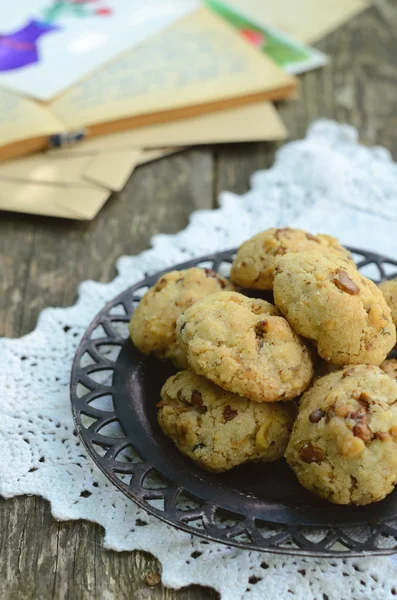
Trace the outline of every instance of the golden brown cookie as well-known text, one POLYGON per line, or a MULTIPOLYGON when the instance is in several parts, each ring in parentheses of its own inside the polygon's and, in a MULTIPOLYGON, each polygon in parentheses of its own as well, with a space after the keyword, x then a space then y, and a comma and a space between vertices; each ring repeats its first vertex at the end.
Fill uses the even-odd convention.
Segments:
POLYGON ((282 457, 287 445, 296 411, 296 403, 259 404, 226 391, 188 369, 178 373, 166 381, 161 393, 162 400, 158 405, 158 422, 165 434, 173 440, 180 451, 207 470, 218 472, 225 471, 248 461, 270 462, 282 457))
POLYGON ((390 310, 379 288, 371 281, 363 276, 353 267, 331 255, 327 257, 319 253, 303 252, 288 254, 277 259, 274 280, 274 297, 276 305, 297 333, 314 341, 321 357, 337 365, 368 363, 379 365, 385 358, 396 342, 396 329, 392 321, 390 310))
POLYGON ((316 251, 325 255, 334 254, 339 259, 347 260, 354 267, 354 262, 349 251, 342 247, 338 241, 331 236, 321 234, 313 235, 302 230, 287 228, 278 229, 272 228, 258 234, 245 242, 241 245, 233 262, 231 273, 231 279, 236 285, 250 289, 272 290, 273 286, 273 273, 276 258, 289 252, 316 251))
POLYGON ((186 355, 181 349, 175 335, 175 327, 177 319, 187 308, 206 296, 224 289, 233 289, 232 285, 225 279, 209 269, 191 268, 186 270, 169 272, 160 278, 157 282, 142 298, 131 319, 129 330, 132 341, 139 350, 145 354, 152 354, 161 359, 171 359, 178 368, 187 368, 186 355))
POLYGON ((372 365, 350 365, 344 369, 326 376, 317 381, 301 398, 299 411, 285 456, 303 486, 321 497, 338 504, 367 504, 381 500, 392 491, 397 479, 397 383, 389 377, 379 368, 372 365))
POLYGON ((224 389, 259 402, 269 402, 294 398, 307 388, 313 375, 313 367, 310 354, 306 346, 272 304, 261 300, 249 298, 235 292, 220 292, 202 300, 187 310, 177 321, 177 336, 186 350, 188 362, 195 372, 206 377, 224 389))
POLYGON ((388 376, 397 381, 397 359, 388 359, 381 363, 380 367, 388 376))

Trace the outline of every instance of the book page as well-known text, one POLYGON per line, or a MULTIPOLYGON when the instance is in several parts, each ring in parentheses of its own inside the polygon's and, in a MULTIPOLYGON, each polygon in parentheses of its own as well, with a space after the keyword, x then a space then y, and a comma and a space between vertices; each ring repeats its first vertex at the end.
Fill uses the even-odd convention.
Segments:
POLYGON ((294 79, 285 73, 268 58, 251 46, 218 17, 206 9, 202 8, 131 52, 114 61, 52 103, 51 110, 69 129, 110 122, 124 118, 241 97, 294 85, 294 79))
POLYGON ((64 127, 60 122, 46 107, 11 92, 0 88, 0 147, 22 140, 26 140, 34 138, 64 132, 64 127))
POLYGON ((328 63, 328 57, 321 52, 307 45, 288 35, 258 18, 253 18, 251 14, 225 0, 206 0, 207 6, 231 25, 250 43, 267 55, 286 72, 295 75, 323 66, 328 63))
POLYGON ((352 17, 367 8, 371 4, 370 0, 280 0, 276 2, 272 0, 228 0, 229 4, 243 11, 252 18, 274 26, 306 43, 314 43, 352 17))

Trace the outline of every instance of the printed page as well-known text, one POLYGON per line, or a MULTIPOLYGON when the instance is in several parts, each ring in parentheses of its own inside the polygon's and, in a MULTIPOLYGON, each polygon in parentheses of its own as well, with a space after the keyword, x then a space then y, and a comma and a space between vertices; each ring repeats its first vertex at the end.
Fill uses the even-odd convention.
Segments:
POLYGON ((281 68, 292 75, 297 75, 325 65, 328 61, 328 57, 320 51, 302 43, 258 18, 253 19, 251 15, 240 8, 233 5, 227 0, 206 0, 207 6, 233 26, 247 41, 267 55, 281 68))
POLYGON ((24 0, 4 1, 0 3, 0 86, 40 100, 49 100, 128 49, 136 46, 199 7, 199 0, 24 0))
POLYGON ((64 127, 60 122, 46 107, 31 101, 21 96, 0 88, 0 147, 16 142, 64 132, 64 127))
POLYGON ((294 85, 294 79, 285 73, 270 59, 259 52, 244 40, 220 18, 204 8, 187 17, 138 48, 124 55, 66 93, 51 105, 51 110, 69 129, 73 129, 139 115, 148 114, 250 95, 294 85))
POLYGON ((229 0, 227 2, 253 18, 278 28, 288 34, 306 43, 314 43, 322 37, 335 29, 358 13, 366 9, 371 4, 370 0, 277 0, 277 3, 273 0, 229 0))

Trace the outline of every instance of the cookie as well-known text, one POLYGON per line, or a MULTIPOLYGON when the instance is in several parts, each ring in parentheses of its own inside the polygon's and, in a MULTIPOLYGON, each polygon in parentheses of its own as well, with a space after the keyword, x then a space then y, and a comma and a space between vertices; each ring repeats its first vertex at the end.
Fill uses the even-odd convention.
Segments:
POLYGON ((231 279, 236 285, 250 289, 272 290, 273 286, 274 265, 277 257, 290 252, 313 251, 321 252, 325 255, 333 254, 339 259, 347 260, 354 266, 354 262, 349 251, 342 247, 336 239, 330 236, 321 234, 313 235, 302 230, 287 228, 278 229, 272 228, 256 235, 241 245, 233 262, 231 273, 231 279))
POLYGON ((397 359, 389 359, 384 361, 384 362, 380 364, 380 367, 388 376, 397 381, 397 359))
POLYGON ((294 398, 305 390, 313 376, 313 367, 310 354, 306 346, 272 304, 262 300, 248 298, 236 292, 220 292, 202 300, 187 310, 177 321, 177 336, 185 349, 189 364, 195 372, 206 377, 224 389, 258 402, 269 402, 294 398))
POLYGON ((391 311, 393 321, 395 326, 397 327, 397 278, 391 280, 383 282, 379 286, 389 307, 391 311))
POLYGON ((389 377, 378 367, 371 365, 352 365, 319 379, 301 398, 298 416, 285 454, 287 461, 303 486, 321 497, 338 504, 367 504, 381 500, 392 491, 397 479, 397 383, 389 377))
POLYGON ((217 472, 225 471, 249 461, 274 461, 282 457, 288 442, 296 410, 296 403, 259 404, 226 391, 188 369, 180 372, 168 379, 161 391, 162 400, 158 405, 158 422, 165 434, 174 441, 178 449, 205 469, 217 472))
POLYGON ((377 286, 358 272, 355 268, 331 255, 327 257, 319 253, 303 252, 289 254, 278 258, 276 262, 273 293, 276 305, 297 333, 314 341, 321 357, 337 365, 368 363, 378 365, 384 360, 396 342, 396 329, 392 321, 391 313, 382 294, 377 286))
POLYGON ((145 354, 152 354, 161 359, 171 359, 178 368, 187 368, 186 355, 181 349, 175 334, 175 327, 178 317, 189 307, 206 296, 224 289, 233 289, 230 283, 210 269, 191 268, 186 270, 170 272, 162 276, 152 288, 143 296, 130 321, 129 330, 132 341, 137 348, 145 354))

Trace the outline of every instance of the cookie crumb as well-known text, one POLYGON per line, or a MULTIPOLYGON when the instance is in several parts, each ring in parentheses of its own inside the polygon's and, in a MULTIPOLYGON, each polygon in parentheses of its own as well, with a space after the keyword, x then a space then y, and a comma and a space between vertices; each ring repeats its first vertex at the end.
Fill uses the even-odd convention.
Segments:
POLYGON ((151 573, 146 576, 145 581, 148 586, 153 587, 158 586, 161 581, 161 576, 159 572, 153 572, 155 573, 151 573))

